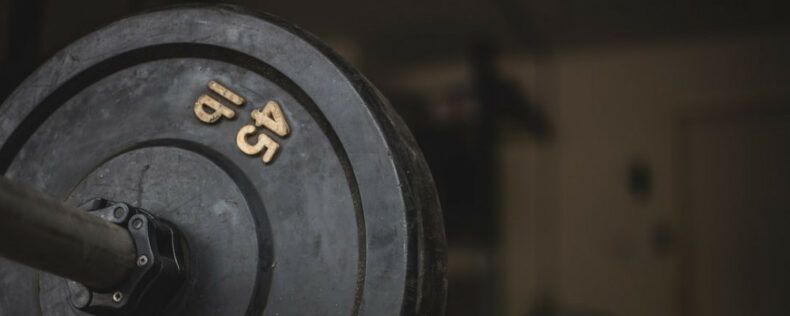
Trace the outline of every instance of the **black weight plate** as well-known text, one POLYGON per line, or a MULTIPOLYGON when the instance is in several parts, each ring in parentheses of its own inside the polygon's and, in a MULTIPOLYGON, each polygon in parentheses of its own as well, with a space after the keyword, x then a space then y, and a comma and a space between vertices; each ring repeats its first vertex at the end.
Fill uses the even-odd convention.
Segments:
MULTIPOLYGON (((179 300, 170 305, 166 315, 350 315, 441 314, 446 290, 444 234, 434 185, 420 152, 407 129, 376 89, 317 40, 295 27, 270 16, 252 14, 234 7, 188 6, 152 12, 118 21, 76 42, 53 57, 22 84, 0 108, 0 169, 5 175, 76 205, 95 196, 130 203, 176 224, 185 233, 189 246, 189 279, 179 300), (235 140, 238 130, 252 122, 250 112, 276 100, 291 131, 283 138, 270 131, 262 132, 280 145, 270 164, 240 151, 235 140), (202 123, 192 110, 197 99, 206 93, 234 110, 236 117, 211 124, 202 123), (247 100, 237 108, 207 88, 213 79, 247 100)), ((69 306, 64 280, 4 260, 0 262, 0 315, 81 315, 69 306)))

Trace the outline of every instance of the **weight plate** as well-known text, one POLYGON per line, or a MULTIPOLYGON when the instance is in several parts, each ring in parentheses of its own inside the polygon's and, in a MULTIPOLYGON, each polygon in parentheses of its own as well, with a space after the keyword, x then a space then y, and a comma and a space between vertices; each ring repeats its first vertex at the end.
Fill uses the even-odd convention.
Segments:
MULTIPOLYGON (((53 57, 25 81, 0 108, 0 170, 7 176, 76 205, 95 197, 130 203, 176 224, 185 235, 189 249, 189 277, 180 297, 164 313, 176 315, 351 315, 442 314, 445 294, 445 244, 440 211, 431 175, 411 134, 376 89, 314 37, 272 16, 253 14, 235 7, 187 6, 152 12, 123 19, 77 41, 53 57)), ((0 262, 0 315, 81 315, 69 306, 65 281, 4 260, 0 262)))

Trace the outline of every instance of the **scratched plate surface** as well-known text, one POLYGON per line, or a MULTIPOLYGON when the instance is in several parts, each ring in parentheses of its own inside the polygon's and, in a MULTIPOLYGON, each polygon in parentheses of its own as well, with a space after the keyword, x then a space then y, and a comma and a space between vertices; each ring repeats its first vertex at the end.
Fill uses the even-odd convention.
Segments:
MULTIPOLYGON (((445 256, 441 216, 430 174, 412 137, 375 88, 310 35, 272 17, 251 14, 237 8, 192 6, 147 13, 121 20, 84 38, 58 53, 22 84, 0 108, 0 169, 5 176, 38 188, 74 205, 98 196, 142 207, 176 224, 187 237, 190 264, 189 281, 164 314, 181 315, 360 315, 435 314, 443 311, 445 256)), ((0 315, 81 315, 68 305, 64 280, 0 259, 0 315)))

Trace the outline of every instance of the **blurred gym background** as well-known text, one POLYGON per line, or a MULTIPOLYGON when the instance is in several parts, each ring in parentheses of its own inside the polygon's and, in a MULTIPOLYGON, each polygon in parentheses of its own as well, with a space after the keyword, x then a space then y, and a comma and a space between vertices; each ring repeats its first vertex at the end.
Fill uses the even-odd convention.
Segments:
MULTIPOLYGON (((249 8, 275 14, 318 35, 358 68, 387 95, 412 129, 430 163, 441 196, 449 244, 449 282, 448 315, 617 315, 717 315, 790 315, 790 93, 790 19, 782 1, 523 0, 323 1, 250 0, 233 2, 249 8)), ((49 56, 81 36, 120 17, 176 1, 62 0, 0 0, 0 95, 3 99, 26 75, 49 56)))

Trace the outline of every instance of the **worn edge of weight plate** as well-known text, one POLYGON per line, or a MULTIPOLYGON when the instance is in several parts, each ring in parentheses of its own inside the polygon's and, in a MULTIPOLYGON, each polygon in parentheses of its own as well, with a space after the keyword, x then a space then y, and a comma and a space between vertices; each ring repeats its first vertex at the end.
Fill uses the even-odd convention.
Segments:
MULTIPOLYGON (((409 236, 407 256, 407 277, 404 298, 415 297, 419 299, 403 302, 401 315, 440 315, 444 313, 447 287, 446 271, 447 267, 446 242, 441 209, 431 173, 415 139, 402 120, 386 99, 371 82, 313 34, 272 14, 253 11, 238 6, 225 4, 219 5, 182 4, 157 8, 136 13, 97 28, 102 29, 127 19, 155 12, 189 8, 224 11, 255 17, 275 25, 305 41, 324 55, 349 81, 365 102, 368 109, 382 130, 392 158, 400 168, 396 168, 399 179, 407 180, 399 184, 404 188, 406 205, 409 236)), ((19 85, 28 84, 31 77, 36 75, 38 68, 19 85)), ((20 91, 16 88, 3 102, 13 98, 20 91)), ((66 47, 53 55, 58 55, 70 46, 66 47)), ((91 36, 92 31, 79 39, 91 36)))
POLYGON ((405 199, 407 210, 416 214, 407 214, 409 223, 407 228, 411 233, 416 231, 417 240, 408 240, 409 247, 416 247, 415 254, 410 253, 408 270, 417 274, 407 273, 415 278, 406 282, 405 291, 412 291, 415 295, 404 295, 404 298, 412 297, 423 298, 422 300, 403 302, 401 315, 443 315, 445 310, 447 283, 446 275, 447 267, 446 242, 442 214, 434 180, 417 142, 401 118, 388 101, 370 81, 315 35, 272 14, 251 11, 237 6, 229 5, 221 5, 214 7, 261 18, 281 27, 306 41, 326 56, 346 77, 352 84, 357 93, 361 96, 386 136, 385 141, 396 164, 405 168, 397 168, 399 178, 408 180, 400 185, 418 200, 405 199))

